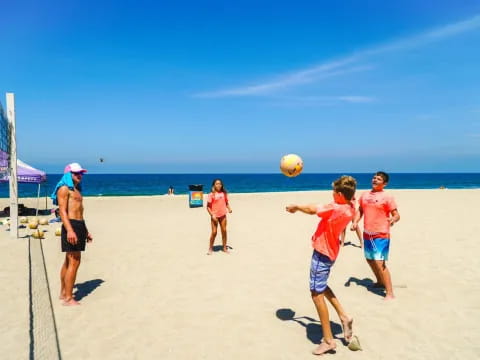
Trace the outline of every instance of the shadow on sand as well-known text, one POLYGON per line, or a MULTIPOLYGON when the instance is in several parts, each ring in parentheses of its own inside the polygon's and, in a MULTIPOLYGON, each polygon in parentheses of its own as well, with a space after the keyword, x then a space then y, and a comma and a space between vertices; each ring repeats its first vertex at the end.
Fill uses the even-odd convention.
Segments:
MULTIPOLYGON (((322 338, 323 338, 323 334, 320 322, 312 318, 305 316, 295 317, 295 313, 292 309, 288 308, 277 309, 276 314, 277 318, 283 321, 293 321, 305 328, 306 332, 306 337, 314 344, 319 344, 322 338)), ((336 335, 344 333, 340 324, 330 321, 332 332, 335 338, 337 338, 336 335)), ((341 340, 343 341, 343 337, 341 340)))
MULTIPOLYGON (((22 204, 18 204, 18 215, 21 216, 35 216, 37 213, 37 209, 35 208, 31 208, 27 207, 22 204)), ((1 210, 0 211, 0 218, 6 217, 10 217, 10 207, 8 206, 1 210)), ((51 210, 49 209, 38 209, 38 214, 40 216, 47 216, 51 215, 51 210)))
POLYGON ((380 287, 375 287, 374 285, 375 283, 369 278, 359 279, 355 277, 350 277, 343 286, 348 287, 350 286, 352 282, 356 284, 357 286, 361 286, 365 287, 368 291, 376 295, 383 297, 385 296, 385 292, 384 288, 380 287))
MULTIPOLYGON (((223 250, 223 246, 221 245, 215 245, 213 248, 213 252, 218 252, 223 250)), ((233 250, 233 248, 231 246, 227 245, 228 250, 233 250)))
POLYGON ((346 243, 345 241, 344 246, 350 246, 358 248, 361 248, 361 246, 353 243, 354 242, 349 241, 347 242, 346 243))
POLYGON ((101 279, 95 279, 93 280, 89 280, 82 283, 77 284, 76 283, 74 287, 76 290, 74 294, 73 293, 75 300, 79 301, 90 294, 105 281, 101 279))

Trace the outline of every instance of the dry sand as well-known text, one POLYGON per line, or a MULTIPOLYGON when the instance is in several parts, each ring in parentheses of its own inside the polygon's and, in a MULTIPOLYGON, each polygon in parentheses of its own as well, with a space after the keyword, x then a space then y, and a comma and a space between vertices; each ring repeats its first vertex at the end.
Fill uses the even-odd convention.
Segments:
MULTIPOLYGON (((331 192, 296 192, 261 194, 232 194, 230 198, 233 214, 228 217, 229 244, 234 248, 230 255, 219 252, 207 257, 209 221, 205 208, 188 209, 186 196, 166 197, 85 198, 87 224, 95 238, 83 256, 77 279, 82 306, 74 308, 63 307, 58 300, 59 282, 58 274, 63 258, 53 224, 43 244, 63 359, 312 359, 310 352, 321 337, 321 328, 308 291, 308 275, 311 252, 310 238, 318 221, 315 216, 285 213, 284 206, 289 203, 325 203, 331 200, 331 192), (293 310, 296 318, 287 319, 293 310)), ((480 334, 480 220, 480 190, 394 190, 402 219, 392 230, 392 242, 389 262, 397 299, 388 303, 367 287, 373 277, 360 249, 349 244, 343 248, 331 274, 330 285, 354 320, 354 331, 361 341, 363 351, 353 352, 341 343, 342 334, 336 314, 331 310, 332 329, 337 336, 337 354, 331 359, 480 359, 480 346, 477 338, 480 334)), ((0 352, 2 360, 28 357, 28 265, 26 240, 11 241, 2 227, 0 242, 2 271, 0 352)), ((353 232, 349 232, 346 240, 358 244, 353 232)))
POLYGON ((0 359, 27 359, 29 354, 29 276, 28 247, 26 240, 11 240, 8 233, 5 230, 5 226, 0 226, 0 359))

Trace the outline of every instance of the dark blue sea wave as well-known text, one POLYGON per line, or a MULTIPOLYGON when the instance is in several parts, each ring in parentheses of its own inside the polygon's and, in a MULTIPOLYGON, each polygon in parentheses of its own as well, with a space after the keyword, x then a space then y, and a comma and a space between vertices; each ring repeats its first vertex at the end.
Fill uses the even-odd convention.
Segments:
MULTIPOLYGON (((292 179, 279 174, 86 174, 83 181, 84 195, 89 196, 121 196, 160 195, 165 194, 170 186, 174 187, 177 194, 188 194, 188 184, 203 184, 205 191, 209 191, 213 179, 218 177, 222 178, 228 190, 234 193, 272 192, 321 190, 330 190, 332 181, 342 174, 310 174, 306 173, 292 179)), ((392 173, 388 187, 392 189, 434 189, 442 187, 454 189, 463 189, 480 188, 480 173, 392 173)), ((41 188, 41 196, 49 195, 60 178, 61 174, 49 174, 47 181, 41 188)), ((19 197, 37 197, 37 186, 29 184, 19 184, 19 197)), ((359 190, 369 188, 372 174, 364 173, 360 174, 349 174, 357 178, 359 190)), ((0 197, 8 197, 8 184, 0 184, 0 197)))

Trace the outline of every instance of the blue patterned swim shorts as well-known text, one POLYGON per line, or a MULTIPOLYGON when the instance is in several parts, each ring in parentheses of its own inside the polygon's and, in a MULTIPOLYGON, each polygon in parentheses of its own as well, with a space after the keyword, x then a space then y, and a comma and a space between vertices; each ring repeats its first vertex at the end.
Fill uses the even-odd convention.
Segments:
POLYGON ((364 252, 366 259, 371 260, 388 260, 390 240, 389 238, 378 238, 372 239, 364 235, 364 252))
POLYGON ((310 290, 315 292, 320 293, 324 292, 327 286, 327 281, 329 276, 330 270, 334 263, 334 262, 324 255, 315 250, 312 255, 310 274, 310 290))

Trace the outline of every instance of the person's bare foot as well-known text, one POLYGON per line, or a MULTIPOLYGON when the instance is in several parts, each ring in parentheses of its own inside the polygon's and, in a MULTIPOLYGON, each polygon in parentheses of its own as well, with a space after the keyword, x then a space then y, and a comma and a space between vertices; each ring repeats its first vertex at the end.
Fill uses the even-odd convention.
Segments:
POLYGON ((384 297, 384 301, 388 301, 396 299, 394 298, 396 297, 392 294, 388 294, 384 297))
POLYGON ((225 253, 228 254, 230 254, 230 252, 228 248, 229 247, 225 247, 221 250, 225 253))
POLYGON ((68 300, 66 298, 63 302, 62 305, 67 306, 76 306, 81 305, 81 303, 72 298, 68 300))
POLYGON ((330 343, 325 342, 321 342, 319 346, 312 351, 312 354, 317 355, 322 355, 326 353, 327 353, 335 352, 336 346, 335 341, 333 340, 332 339, 330 343))
POLYGON ((213 249, 209 249, 207 253, 207 255, 212 255, 213 253, 213 249))
POLYGON ((59 296, 59 300, 64 300, 65 299, 65 295, 64 294, 60 294, 59 296))
POLYGON ((351 339, 353 334, 353 318, 347 318, 345 319, 341 319, 342 326, 344 335, 345 341, 350 342, 351 339))

